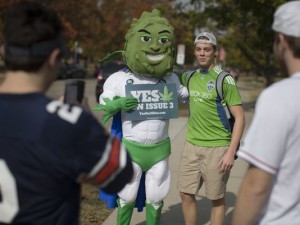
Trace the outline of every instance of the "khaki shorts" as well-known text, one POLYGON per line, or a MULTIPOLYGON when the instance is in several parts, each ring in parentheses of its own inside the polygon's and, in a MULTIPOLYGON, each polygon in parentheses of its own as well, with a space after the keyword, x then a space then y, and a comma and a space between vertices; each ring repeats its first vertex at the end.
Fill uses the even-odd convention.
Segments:
POLYGON ((184 149, 182 153, 179 173, 178 178, 178 190, 181 192, 191 194, 197 194, 201 187, 204 182, 205 188, 205 193, 207 198, 211 200, 217 200, 223 198, 225 194, 226 190, 226 185, 231 171, 221 172, 219 166, 219 162, 222 157, 226 152, 229 146, 223 147, 202 147, 196 146, 187 141, 185 141, 184 149))

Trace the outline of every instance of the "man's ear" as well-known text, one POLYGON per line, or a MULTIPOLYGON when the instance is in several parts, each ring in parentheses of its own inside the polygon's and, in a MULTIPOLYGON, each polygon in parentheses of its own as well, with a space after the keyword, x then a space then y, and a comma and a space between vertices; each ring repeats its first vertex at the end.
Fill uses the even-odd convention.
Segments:
POLYGON ((60 50, 56 48, 56 49, 53 50, 50 55, 48 59, 48 63, 50 67, 54 67, 57 63, 59 59, 60 56, 59 55, 61 50, 60 50))
POLYGON ((219 53, 217 49, 215 52, 215 57, 217 57, 219 53))
POLYGON ((283 54, 285 51, 285 50, 289 48, 288 43, 285 37, 282 33, 279 33, 278 36, 277 42, 277 46, 279 53, 279 54, 283 54))

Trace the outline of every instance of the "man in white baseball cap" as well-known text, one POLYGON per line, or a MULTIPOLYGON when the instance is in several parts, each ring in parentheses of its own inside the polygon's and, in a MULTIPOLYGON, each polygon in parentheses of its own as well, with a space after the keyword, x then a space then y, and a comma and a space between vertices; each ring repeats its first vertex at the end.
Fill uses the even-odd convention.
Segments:
POLYGON ((280 6, 274 14, 274 21, 272 27, 275 32, 275 37, 273 47, 275 57, 279 63, 282 72, 289 77, 274 84, 268 88, 261 94, 257 103, 253 121, 245 137, 244 142, 238 153, 239 157, 247 161, 250 165, 247 171, 238 196, 233 219, 233 225, 248 225, 256 224, 261 225, 265 224, 272 225, 294 225, 299 224, 300 218, 300 190, 299 186, 300 174, 300 153, 299 149, 300 143, 300 106, 298 99, 300 95, 300 1, 290 1, 280 6))
POLYGON ((198 69, 190 73, 184 73, 181 77, 182 84, 188 88, 190 94, 189 99, 189 105, 190 113, 187 126, 188 130, 180 164, 180 168, 178 176, 178 188, 182 202, 182 209, 184 217, 185 225, 197 225, 197 206, 196 195, 201 188, 205 186, 205 195, 211 202, 211 211, 210 224, 215 225, 220 225, 224 223, 226 209, 225 198, 226 187, 230 172, 234 164, 235 154, 242 135, 245 124, 245 118, 240 95, 234 77, 228 76, 223 80, 222 87, 224 91, 225 100, 235 120, 235 123, 232 130, 228 125, 225 111, 219 108, 222 107, 221 99, 218 95, 216 85, 217 78, 223 69, 217 65, 215 61, 218 52, 217 45, 217 41, 214 35, 208 32, 203 32, 198 34, 194 42, 194 53, 195 57, 198 62, 198 69))

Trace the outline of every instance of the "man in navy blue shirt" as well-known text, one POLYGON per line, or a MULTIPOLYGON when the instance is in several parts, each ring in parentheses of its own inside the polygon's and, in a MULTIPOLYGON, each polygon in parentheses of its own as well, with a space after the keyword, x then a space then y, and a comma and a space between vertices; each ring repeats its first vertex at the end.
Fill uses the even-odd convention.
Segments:
POLYGON ((6 11, 4 27, 4 57, 6 68, 5 77, 0 87, 0 224, 61 225, 77 225, 78 221, 80 201, 80 186, 83 182, 99 186, 109 193, 115 193, 119 191, 130 181, 132 174, 132 166, 130 158, 124 147, 116 138, 110 137, 96 119, 81 106, 73 106, 48 98, 44 94, 52 82, 56 80, 62 55, 64 51, 64 43, 61 36, 62 26, 58 16, 52 11, 36 3, 27 3, 23 2, 12 7, 6 11))

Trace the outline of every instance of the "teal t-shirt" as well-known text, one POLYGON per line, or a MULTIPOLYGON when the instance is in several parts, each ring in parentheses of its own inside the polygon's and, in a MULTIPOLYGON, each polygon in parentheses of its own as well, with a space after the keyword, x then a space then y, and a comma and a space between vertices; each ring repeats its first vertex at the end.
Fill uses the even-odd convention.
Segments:
MULTIPOLYGON (((188 121, 188 131, 186 135, 186 140, 197 146, 209 147, 226 146, 230 144, 231 136, 225 112, 221 104, 220 98, 218 97, 215 84, 218 74, 222 71, 219 66, 215 66, 214 68, 204 71, 197 70, 190 78, 188 87, 190 96, 189 99, 190 109, 190 113, 188 121)), ((241 104, 241 99, 237 85, 232 77, 229 76, 224 79, 223 88, 224 98, 229 106, 232 106, 241 104)), ((181 78, 182 85, 186 86, 186 74, 183 74, 181 78)))

